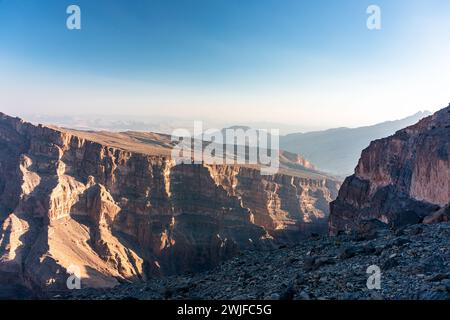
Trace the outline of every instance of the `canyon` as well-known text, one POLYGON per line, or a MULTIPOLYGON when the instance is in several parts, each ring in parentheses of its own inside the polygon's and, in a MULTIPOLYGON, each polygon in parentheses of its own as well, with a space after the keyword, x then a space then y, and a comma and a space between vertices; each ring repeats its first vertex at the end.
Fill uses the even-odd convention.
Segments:
POLYGON ((329 203, 336 197, 340 182, 317 171, 302 156, 281 152, 280 158, 281 165, 278 175, 262 176, 259 167, 240 165, 176 164, 169 154, 174 145, 169 136, 155 133, 131 132, 116 133, 72 130, 51 126, 35 125, 0 113, 0 283, 4 296, 9 289, 14 294, 26 292, 35 295, 67 290, 67 278, 75 268, 84 288, 111 288, 121 283, 140 282, 156 277, 207 270, 245 250, 269 250, 282 245, 297 243, 311 234, 326 232, 329 203))
POLYGON ((303 241, 267 251, 248 250, 210 270, 194 274, 183 274, 156 279, 140 284, 121 284, 113 290, 103 289, 77 290, 53 297, 57 299, 152 299, 258 300, 450 300, 450 200, 449 177, 450 110, 450 106, 386 138, 374 141, 364 150, 354 175, 347 178, 340 189, 337 199, 331 203, 331 211, 329 219, 329 235, 312 235, 303 241), (379 286, 375 289, 369 285, 372 270, 379 270, 379 286))
POLYGON ((170 156, 174 144, 169 135, 141 132, 82 131, 52 126, 35 125, 0 113, 0 283, 3 297, 45 297, 69 299, 194 299, 449 299, 450 271, 448 243, 450 214, 450 148, 450 106, 388 137, 374 141, 362 153, 354 174, 341 185, 338 180, 316 170, 308 160, 297 154, 280 151, 280 169, 276 175, 261 175, 260 168, 246 165, 177 164, 170 156), (380 266, 388 282, 379 293, 365 289, 366 268, 374 264, 380 266), (82 290, 67 290, 67 280, 75 267, 81 280, 82 290))

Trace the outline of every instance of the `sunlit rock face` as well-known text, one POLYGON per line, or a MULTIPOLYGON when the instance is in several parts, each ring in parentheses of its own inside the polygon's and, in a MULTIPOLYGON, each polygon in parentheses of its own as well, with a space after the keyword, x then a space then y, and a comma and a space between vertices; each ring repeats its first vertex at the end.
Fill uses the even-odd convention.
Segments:
MULTIPOLYGON (((301 175, 281 173, 273 176, 262 176, 257 168, 234 165, 176 164, 170 157, 168 138, 161 135, 149 133, 95 133, 32 125, 19 119, 0 114, 0 282, 37 291, 67 289, 68 270, 77 269, 83 286, 100 287, 112 287, 123 281, 142 281, 149 277, 203 270, 214 266, 243 249, 263 250, 285 242, 291 243, 301 241, 303 236, 326 230, 328 203, 336 197, 339 183, 316 172, 310 176, 304 174, 311 165, 305 166, 301 175)), ((295 166, 299 166, 299 157, 295 157, 295 166)))
POLYGON ((335 234, 341 231, 357 230, 364 220, 376 219, 395 227, 411 223, 421 222, 426 217, 434 214, 449 204, 450 200, 450 106, 412 126, 399 131, 393 136, 372 142, 368 148, 364 150, 354 175, 347 178, 340 189, 338 199, 331 204, 331 212, 329 224, 330 233, 335 234))

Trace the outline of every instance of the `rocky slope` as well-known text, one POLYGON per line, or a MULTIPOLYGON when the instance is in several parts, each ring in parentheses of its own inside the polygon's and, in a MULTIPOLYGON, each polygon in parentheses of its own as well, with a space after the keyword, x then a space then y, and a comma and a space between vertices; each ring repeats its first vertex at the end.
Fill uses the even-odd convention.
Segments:
POLYGON ((338 198, 331 205, 331 212, 329 224, 330 233, 334 235, 342 231, 357 231, 364 227, 372 220, 398 227, 406 224, 417 223, 426 220, 426 222, 447 220, 450 201, 450 105, 433 115, 422 120, 417 124, 399 131, 390 137, 372 142, 368 148, 364 150, 354 175, 347 178, 340 189, 338 198))
POLYGON ((394 232, 384 229, 377 238, 368 240, 358 236, 341 235, 337 237, 316 237, 290 248, 282 248, 268 252, 248 251, 212 270, 196 275, 173 276, 138 285, 122 285, 112 290, 74 290, 67 294, 49 296, 55 299, 201 299, 227 300, 266 299, 272 300, 285 299, 307 300, 326 299, 353 300, 357 299, 372 300, 386 299, 391 300, 450 300, 450 223, 441 223, 430 225, 415 225, 402 228, 394 232), (367 286, 368 277, 373 274, 367 274, 368 266, 378 266, 381 272, 380 289, 369 290, 367 286))
POLYGON ((336 196, 339 183, 307 168, 298 171, 299 161, 273 176, 261 176, 257 168, 233 165, 176 165, 170 158, 171 143, 168 136, 140 133, 83 132, 52 127, 36 126, 0 113, 0 285, 4 296, 9 289, 15 295, 29 290, 34 293, 51 290, 67 290, 68 270, 76 269, 86 287, 112 287, 122 282, 137 282, 154 276, 206 270, 246 249, 269 249, 278 243, 291 243, 301 241, 301 237, 325 229, 329 202, 336 196))

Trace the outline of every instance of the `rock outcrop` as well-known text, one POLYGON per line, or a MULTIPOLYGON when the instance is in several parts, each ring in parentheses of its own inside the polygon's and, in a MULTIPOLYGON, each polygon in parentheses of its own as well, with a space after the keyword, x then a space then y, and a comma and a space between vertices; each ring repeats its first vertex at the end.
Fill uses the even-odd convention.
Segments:
POLYGON ((372 142, 368 148, 364 150, 354 175, 347 178, 340 189, 338 197, 331 205, 331 211, 329 225, 330 234, 334 235, 342 231, 359 231, 364 223, 374 219, 396 228, 403 225, 421 222, 444 221, 448 215, 448 206, 450 199, 450 105, 433 115, 422 120, 414 125, 399 131, 393 136, 372 142))
POLYGON ((297 176, 294 169, 271 176, 261 176, 257 168, 234 165, 176 164, 170 157, 170 138, 156 134, 131 133, 82 132, 54 127, 38 126, 0 114, 0 285, 17 287, 34 292, 67 289, 66 282, 70 272, 82 278, 82 286, 106 288, 115 286, 119 283, 139 281, 155 276, 202 270, 212 267, 242 250, 267 249, 279 243, 300 242, 303 236, 326 229, 329 202, 335 198, 340 183, 316 172, 308 176, 306 168, 297 176))

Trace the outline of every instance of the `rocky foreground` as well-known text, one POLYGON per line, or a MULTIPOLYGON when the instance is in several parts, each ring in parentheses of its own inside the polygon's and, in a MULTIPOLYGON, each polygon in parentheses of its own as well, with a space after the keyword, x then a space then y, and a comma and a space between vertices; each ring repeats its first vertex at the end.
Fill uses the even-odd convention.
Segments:
POLYGON ((370 233, 313 238, 301 245, 264 252, 251 251, 246 252, 210 271, 194 275, 176 276, 150 280, 146 283, 138 284, 125 284, 109 290, 87 289, 75 290, 63 295, 54 295, 50 298, 63 299, 208 299, 229 300, 254 299, 283 300, 298 299, 302 300, 329 299, 349 300, 372 299, 400 300, 404 299, 427 300, 450 300, 450 222, 431 225, 418 224, 392 231, 378 224, 376 234, 373 225, 370 233), (370 265, 377 265, 381 270, 381 290, 368 290, 367 281, 370 275, 365 272, 370 265))

